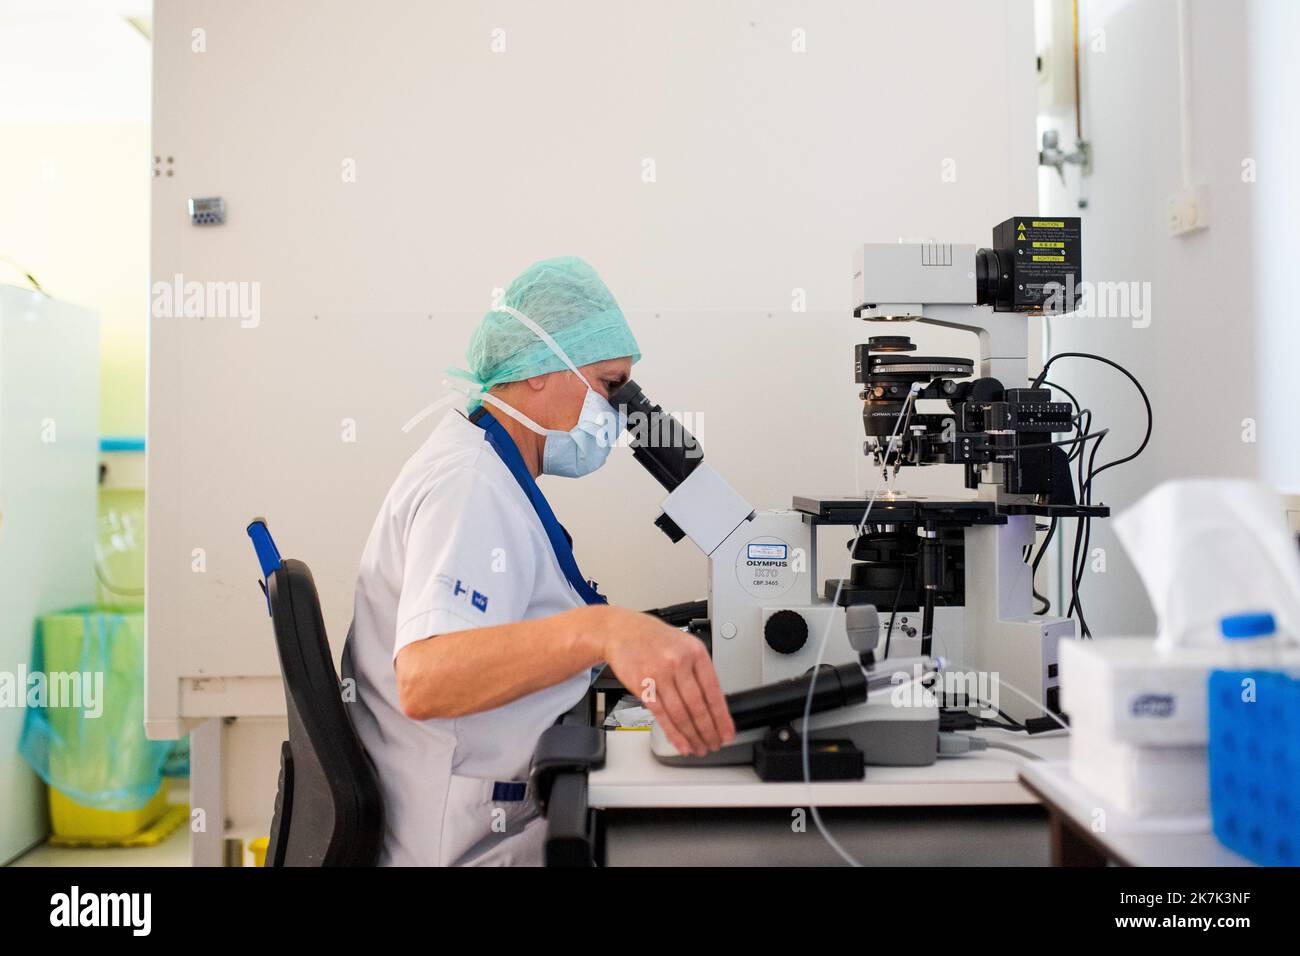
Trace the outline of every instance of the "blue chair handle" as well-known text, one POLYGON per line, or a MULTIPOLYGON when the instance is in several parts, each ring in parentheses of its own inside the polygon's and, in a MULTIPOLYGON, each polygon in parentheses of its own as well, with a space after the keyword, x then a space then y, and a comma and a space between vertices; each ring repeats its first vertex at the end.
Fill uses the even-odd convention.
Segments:
POLYGON ((261 587, 267 600, 268 614, 271 614, 269 591, 266 583, 274 572, 282 566, 282 558, 266 524, 265 519, 258 517, 251 521, 246 530, 252 542, 263 576, 261 587))
POLYGON ((247 528, 247 532, 253 544, 264 578, 269 578, 273 572, 282 566, 282 558, 266 524, 265 519, 259 517, 253 519, 247 528))

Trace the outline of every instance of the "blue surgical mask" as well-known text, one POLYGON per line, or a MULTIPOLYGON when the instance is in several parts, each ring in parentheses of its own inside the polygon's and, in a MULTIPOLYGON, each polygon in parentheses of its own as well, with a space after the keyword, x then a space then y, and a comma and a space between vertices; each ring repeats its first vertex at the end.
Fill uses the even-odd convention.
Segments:
POLYGON ((554 339, 525 315, 509 307, 499 306, 499 310, 510 314, 535 333, 588 388, 578 421, 569 431, 544 428, 518 410, 485 392, 479 396, 484 401, 498 408, 531 430, 545 437, 541 473, 565 477, 579 477, 592 473, 604 464, 624 427, 624 419, 603 396, 596 392, 554 339))

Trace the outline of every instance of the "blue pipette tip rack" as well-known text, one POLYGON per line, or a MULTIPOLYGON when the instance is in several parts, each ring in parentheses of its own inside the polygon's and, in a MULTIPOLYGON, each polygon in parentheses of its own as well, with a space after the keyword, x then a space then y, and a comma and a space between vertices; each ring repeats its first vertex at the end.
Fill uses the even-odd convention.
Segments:
POLYGON ((1215 836, 1222 844, 1257 864, 1269 866, 1300 866, 1300 736, 1295 728, 1300 717, 1300 681, 1278 671, 1212 671, 1209 682, 1209 741, 1208 750, 1212 817, 1215 836))

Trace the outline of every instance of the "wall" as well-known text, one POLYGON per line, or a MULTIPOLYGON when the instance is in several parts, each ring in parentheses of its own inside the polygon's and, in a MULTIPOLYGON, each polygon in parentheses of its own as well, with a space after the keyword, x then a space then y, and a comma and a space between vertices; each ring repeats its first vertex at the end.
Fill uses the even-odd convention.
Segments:
MULTIPOLYGON (((1280 404, 1276 390, 1296 386, 1262 382, 1260 356, 1276 353, 1285 314, 1266 307, 1261 288, 1277 294, 1289 271, 1282 248, 1295 248, 1294 203, 1270 213, 1269 195, 1295 191, 1281 138, 1275 135, 1269 163, 1261 163, 1261 186, 1242 181, 1242 161, 1265 148, 1260 131, 1294 127, 1294 85, 1261 92, 1251 23, 1261 10, 1280 11, 1286 3, 1226 4, 1197 0, 1187 2, 1191 178, 1208 196, 1208 229, 1174 238, 1167 231, 1166 200, 1182 186, 1177 3, 1152 0, 1096 0, 1080 5, 1083 36, 1083 135, 1093 143, 1095 171, 1084 180, 1072 169, 1063 190, 1053 171, 1040 171, 1043 207, 1065 211, 1085 196, 1083 274, 1090 281, 1149 284, 1149 316, 1054 319, 1049 350, 1095 352, 1121 362, 1143 382, 1154 404, 1155 433, 1144 455, 1097 478, 1095 497, 1121 511, 1161 481, 1188 476, 1260 477, 1264 456, 1295 458, 1294 440, 1283 439, 1295 403, 1280 404), (1261 249, 1260 213, 1276 224, 1288 216, 1290 241, 1261 249), (1254 441, 1243 440, 1245 419, 1263 423, 1274 409, 1286 412, 1254 441)), ((1093 547, 1104 550, 1105 572, 1087 571, 1083 587, 1089 624, 1095 634, 1151 634, 1156 624, 1144 591, 1109 522, 1094 522, 1093 547)), ((1112 428, 1098 456, 1098 464, 1133 450, 1141 440, 1146 419, 1139 396, 1121 375, 1096 363, 1064 359, 1050 375, 1095 410, 1095 426, 1112 428)), ((1059 124, 1065 149, 1073 148, 1073 121, 1059 124)))
MULTIPOLYGON (((143 434, 144 425, 145 362, 148 306, 148 127, 146 123, 0 126, 0 179, 5 182, 5 214, 0 219, 0 254, 9 256, 35 275, 45 289, 57 298, 93 307, 101 316, 101 354, 102 358, 101 425, 104 434, 143 434)), ((9 269, 4 281, 20 282, 18 274, 9 269)))
MULTIPOLYGON (((433 425, 401 430, 415 412, 444 395, 440 383, 496 289, 533 260, 562 253, 588 256, 625 306, 646 357, 634 375, 661 404, 701 417, 706 455, 757 508, 786 506, 795 493, 848 493, 865 482, 851 347, 871 332, 848 314, 853 244, 909 237, 985 243, 992 224, 1034 206, 1032 27, 1028 4, 868 3, 840 5, 627 3, 423 5, 284 2, 256 9, 176 1, 156 11, 153 152, 175 158, 175 177, 153 181, 153 281, 238 281, 260 295, 257 321, 161 314, 151 324, 149 593, 150 719, 154 733, 177 732, 178 697, 195 713, 219 713, 241 685, 199 677, 278 674, 244 525, 263 514, 285 553, 312 565, 337 651, 350 618, 356 560, 391 478, 433 425), (196 229, 184 216, 188 195, 224 195, 228 225, 196 229)), ((652 526, 661 491, 625 453, 581 484, 548 478, 542 486, 574 537, 581 567, 619 602, 646 607, 703 596, 705 564, 687 542, 674 547, 652 526)), ((961 355, 975 346, 954 332, 915 330, 922 350, 961 355)), ((959 478, 934 474, 915 478, 916 491, 959 478)))
MULTIPOLYGON (((143 435, 148 290, 149 118, 150 43, 126 17, 147 18, 149 5, 141 0, 111 0, 91 5, 14 2, 0 12, 0 187, 3 191, 3 213, 0 217, 0 253, 34 274, 52 296, 92 308, 100 315, 102 368, 100 409, 103 434, 143 435)), ((0 264, 0 282, 22 282, 19 272, 0 264)))
MULTIPOLYGON (((93 601, 94 483, 99 434, 143 435, 148 287, 149 43, 123 16, 148 15, 147 1, 113 0, 97 4, 8 2, 0 12, 0 260, 0 281, 7 295, 27 300, 25 271, 31 272, 56 301, 48 305, 52 315, 76 315, 89 334, 29 338, 41 323, 15 322, 26 334, 12 336, 0 390, 8 393, 3 478, 0 605, 5 613, 0 652, 6 672, 30 660, 34 616, 93 601), (16 414, 28 400, 77 409, 59 417, 57 444, 73 457, 57 469, 27 448, 32 429, 16 414), (89 318, 66 303, 87 307, 89 318)), ((0 862, 46 834, 45 792, 16 751, 24 712, 7 710, 0 725, 0 862)), ((143 553, 116 561, 115 572, 138 587, 143 575, 143 553)), ((111 507, 129 511, 142 509, 142 492, 119 492, 111 507)))
POLYGON ((1258 453, 1261 478, 1291 493, 1300 493, 1300 444, 1297 440, 1295 412, 1300 406, 1300 378, 1294 371, 1295 356, 1300 355, 1300 323, 1295 322, 1295 250, 1300 249, 1300 182, 1295 174, 1296 157, 1300 156, 1300 60, 1296 56, 1296 38, 1300 36, 1300 4, 1253 0, 1246 19, 1247 71, 1251 95, 1249 148, 1242 153, 1254 160, 1258 174, 1250 190, 1254 197, 1252 244, 1255 251, 1251 280, 1255 293, 1257 334, 1255 353, 1257 364, 1254 380, 1259 431, 1258 453))
MULTIPOLYGON (((0 14, 0 173, 4 214, 0 218, 0 254, 33 274, 54 297, 89 307, 99 314, 100 358, 99 430, 102 436, 143 436, 145 428, 145 376, 148 318, 149 197, 152 172, 149 126, 150 43, 125 17, 148 19, 149 5, 135 0, 116 0, 98 6, 13 4, 0 14)), ((100 573, 123 594, 99 587, 100 602, 138 605, 144 576, 143 534, 136 546, 110 553, 100 573)), ((100 526, 113 529, 118 545, 124 544, 123 520, 143 523, 144 495, 139 489, 106 491, 101 497, 100 526)), ((0 265, 0 281, 25 284, 20 272, 11 265, 0 265)))

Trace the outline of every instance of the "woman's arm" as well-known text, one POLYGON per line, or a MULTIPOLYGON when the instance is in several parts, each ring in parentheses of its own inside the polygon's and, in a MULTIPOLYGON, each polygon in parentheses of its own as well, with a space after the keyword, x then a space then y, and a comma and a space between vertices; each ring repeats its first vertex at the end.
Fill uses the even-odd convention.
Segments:
POLYGON ((436 635, 401 649, 394 663, 401 709, 412 719, 451 718, 491 709, 561 682, 605 660, 626 688, 640 696, 680 752, 702 755, 731 741, 735 733, 714 669, 702 642, 650 616, 615 606, 591 605, 539 619, 436 635))

